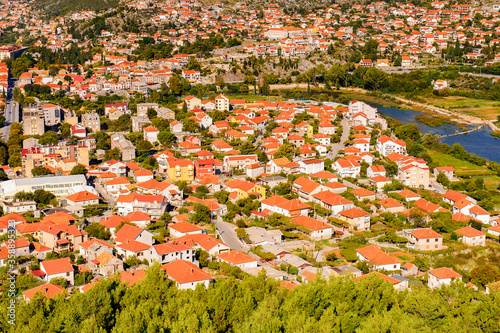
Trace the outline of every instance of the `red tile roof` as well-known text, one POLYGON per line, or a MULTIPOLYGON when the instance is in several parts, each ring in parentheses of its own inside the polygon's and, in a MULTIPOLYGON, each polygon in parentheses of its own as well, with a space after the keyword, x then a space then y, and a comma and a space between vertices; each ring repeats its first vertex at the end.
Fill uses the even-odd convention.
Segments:
POLYGON ((370 245, 365 247, 357 249, 356 251, 368 260, 377 266, 394 264, 401 263, 401 260, 397 258, 391 256, 386 253, 377 246, 375 245, 370 245))
POLYGON ((209 280, 213 278, 202 270, 192 263, 184 260, 176 260, 166 264, 161 267, 166 273, 168 276, 180 284, 190 283, 209 280))
POLYGON ((41 268, 49 275, 57 274, 61 273, 70 272, 74 270, 69 258, 60 258, 62 259, 58 259, 47 261, 43 261, 41 264, 41 268))
POLYGON ((219 258, 231 264, 235 265, 257 261, 258 260, 248 255, 238 251, 234 250, 233 250, 229 252, 224 252, 218 255, 219 258))
POLYGON ((440 267, 442 268, 432 269, 434 270, 429 270, 428 273, 434 276, 439 279, 448 279, 462 277, 459 273, 455 272, 453 269, 446 267, 440 267))
POLYGON ((59 294, 63 294, 65 293, 65 289, 61 286, 48 283, 47 283, 25 291, 24 290, 23 295, 29 300, 33 299, 33 298, 37 292, 43 293, 44 297, 51 298, 59 294))
POLYGON ((455 233, 462 235, 469 238, 474 237, 478 237, 486 235, 482 232, 476 229, 471 227, 472 226, 468 226, 457 230, 455 230, 455 233))

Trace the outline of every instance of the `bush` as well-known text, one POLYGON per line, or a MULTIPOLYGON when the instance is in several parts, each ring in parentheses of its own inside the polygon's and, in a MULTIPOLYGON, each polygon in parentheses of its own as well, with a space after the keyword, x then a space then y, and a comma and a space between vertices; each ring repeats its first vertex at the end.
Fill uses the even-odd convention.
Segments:
POLYGON ((340 253, 345 259, 346 260, 350 262, 354 262, 358 260, 358 258, 355 250, 353 249, 344 249, 340 251, 340 253))

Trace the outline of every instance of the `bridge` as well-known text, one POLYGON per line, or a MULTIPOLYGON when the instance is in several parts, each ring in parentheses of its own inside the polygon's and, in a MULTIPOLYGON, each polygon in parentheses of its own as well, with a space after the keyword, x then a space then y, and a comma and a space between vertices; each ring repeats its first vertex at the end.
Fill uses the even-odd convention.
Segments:
POLYGON ((440 137, 442 138, 455 136, 468 134, 469 133, 479 130, 485 126, 486 125, 481 125, 479 126, 478 126, 469 130, 462 132, 457 132, 453 134, 443 135, 440 137))

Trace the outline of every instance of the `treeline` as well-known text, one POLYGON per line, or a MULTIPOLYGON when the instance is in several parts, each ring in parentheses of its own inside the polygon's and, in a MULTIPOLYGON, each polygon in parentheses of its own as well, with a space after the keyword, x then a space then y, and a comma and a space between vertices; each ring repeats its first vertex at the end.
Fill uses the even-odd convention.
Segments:
MULTIPOLYGON (((238 274, 242 279, 238 280, 233 277, 218 280, 208 289, 199 286, 195 291, 177 289, 172 281, 168 280, 156 263, 148 271, 145 279, 128 288, 116 279, 103 279, 84 294, 77 292, 67 299, 57 296, 48 301, 37 296, 30 303, 18 302, 16 310, 16 326, 12 326, 5 320, 0 321, 0 330, 4 332, 213 332, 422 332, 499 332, 500 293, 494 291, 488 295, 478 292, 462 284, 455 284, 434 291, 424 288, 401 292, 396 291, 392 285, 376 276, 361 279, 337 278, 327 281, 317 280, 290 290, 279 286, 278 282, 262 275, 255 277, 238 274)), ((7 318, 8 300, 5 292, 0 309, 2 318, 7 318)))

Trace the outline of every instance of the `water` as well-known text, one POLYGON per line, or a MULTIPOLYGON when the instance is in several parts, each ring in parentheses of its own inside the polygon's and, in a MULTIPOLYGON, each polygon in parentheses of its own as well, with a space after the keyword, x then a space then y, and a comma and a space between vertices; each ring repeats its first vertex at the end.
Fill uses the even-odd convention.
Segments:
MULTIPOLYGON (((485 126, 481 130, 475 131, 465 135, 461 135, 442 138, 440 142, 452 145, 457 142, 469 152, 492 161, 500 162, 500 139, 494 137, 490 135, 491 129, 485 126)), ((422 133, 437 134, 441 135, 454 134, 457 130, 461 131, 457 125, 447 124, 437 127, 432 127, 415 120, 415 116, 426 115, 420 112, 412 110, 403 110, 395 108, 381 106, 373 104, 372 106, 377 108, 382 115, 390 117, 399 121, 404 124, 411 123, 416 124, 422 133)))

